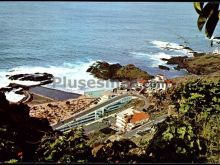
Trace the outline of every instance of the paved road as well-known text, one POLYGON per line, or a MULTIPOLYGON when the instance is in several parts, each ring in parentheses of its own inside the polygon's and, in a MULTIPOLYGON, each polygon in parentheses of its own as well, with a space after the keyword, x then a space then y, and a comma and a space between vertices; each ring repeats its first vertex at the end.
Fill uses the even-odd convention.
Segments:
POLYGON ((84 127, 85 132, 87 135, 91 133, 92 132, 97 132, 101 130, 101 129, 108 128, 111 126, 111 123, 115 122, 115 117, 112 117, 115 115, 111 115, 111 116, 104 119, 102 119, 94 123, 86 125, 84 127))
POLYGON ((134 136, 136 134, 140 131, 144 131, 151 128, 152 126, 157 124, 163 121, 164 121, 167 116, 168 115, 165 115, 161 116, 154 120, 152 120, 146 123, 135 129, 130 131, 123 136, 127 138, 134 136))
POLYGON ((118 96, 106 101, 106 102, 101 103, 96 106, 86 110, 80 112, 75 114, 70 118, 64 121, 53 126, 52 125, 53 129, 54 129, 72 121, 72 120, 87 114, 96 110, 114 102, 130 95, 125 94, 123 95, 118 96))
POLYGON ((148 108, 150 103, 147 101, 146 97, 139 94, 131 94, 134 96, 141 98, 143 101, 144 99, 145 104, 144 102, 144 105, 142 109, 147 109, 148 108))
MULTIPOLYGON (((62 125, 66 125, 64 124, 68 123, 77 118, 87 114, 101 108, 106 106, 112 103, 125 97, 131 96, 135 96, 145 100, 147 99, 143 96, 135 94, 130 94, 132 95, 126 94, 122 94, 124 95, 117 96, 100 104, 96 106, 91 108, 84 111, 82 111, 73 115, 72 117, 68 119, 53 126, 52 125, 53 129, 55 129, 62 126, 62 125)), ((146 104, 147 104, 146 100, 145 103, 146 104)), ((146 106, 145 104, 144 106, 146 106)))

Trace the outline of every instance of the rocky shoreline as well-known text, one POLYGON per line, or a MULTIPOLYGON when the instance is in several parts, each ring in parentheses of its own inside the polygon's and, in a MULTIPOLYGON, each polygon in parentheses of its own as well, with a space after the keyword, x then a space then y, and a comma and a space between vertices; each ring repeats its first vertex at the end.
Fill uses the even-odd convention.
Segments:
POLYGON ((25 102, 30 98, 28 92, 27 92, 31 87, 44 85, 52 83, 53 81, 54 76, 52 74, 46 73, 35 73, 31 74, 22 74, 6 75, 6 76, 10 81, 10 82, 7 86, 0 88, 0 92, 2 92, 6 94, 9 98, 11 102, 21 102, 25 101, 25 102), (18 96, 20 99, 20 101, 17 100, 18 96), (23 100, 22 98, 23 96, 23 100))
MULTIPOLYGON (((181 45, 180 44, 178 48, 174 48, 172 47, 168 44, 163 47, 162 48, 166 50, 171 50, 169 49, 176 50, 185 50, 187 51, 186 55, 187 54, 191 56, 184 55, 186 56, 175 56, 168 59, 166 58, 161 58, 162 61, 166 61, 166 64, 169 65, 177 65, 173 67, 174 69, 180 71, 178 70, 185 69, 188 73, 193 74, 200 75, 207 74, 211 73, 213 70, 212 68, 210 72, 209 69, 203 69, 208 67, 210 64, 211 63, 205 63, 203 66, 203 63, 201 67, 200 63, 203 61, 199 59, 205 59, 207 56, 212 55, 211 59, 213 57, 215 56, 216 58, 218 54, 212 53, 199 52, 195 51, 191 48, 187 46, 181 45)), ((162 70, 170 70, 171 68, 167 66, 162 65, 158 65, 158 68, 162 70)), ((216 60, 218 61, 212 61, 211 64, 219 64, 219 59, 216 60)), ((214 70, 216 70, 215 68, 214 70)))
MULTIPOLYGON (((194 57, 182 56, 172 57, 169 59, 163 58, 160 60, 166 61, 166 66, 162 65, 158 65, 159 69, 170 71, 172 66, 176 70, 185 69, 189 74, 200 75, 206 75, 220 70, 220 55, 211 53, 199 53, 193 51, 194 57)), ((150 79, 154 77, 147 72, 139 68, 132 64, 130 64, 123 66, 119 63, 113 64, 103 61, 97 61, 90 66, 86 71, 90 73, 95 77, 99 79, 115 81, 131 80, 144 79, 150 79)), ((34 73, 32 74, 21 74, 7 75, 8 79, 12 81, 8 86, 0 88, 0 91, 4 93, 9 93, 9 92, 19 95, 25 95, 24 91, 28 91, 30 87, 39 86, 52 83, 54 78, 52 74, 46 73, 34 73)))
POLYGON ((181 56, 177 57, 171 57, 170 59, 166 59, 164 58, 161 60, 168 62, 165 64, 172 65, 177 65, 177 66, 173 68, 177 70, 184 69, 186 69, 189 73, 198 75, 202 75, 212 73, 219 70, 220 68, 220 55, 216 54, 207 54, 205 55, 194 57, 181 56))

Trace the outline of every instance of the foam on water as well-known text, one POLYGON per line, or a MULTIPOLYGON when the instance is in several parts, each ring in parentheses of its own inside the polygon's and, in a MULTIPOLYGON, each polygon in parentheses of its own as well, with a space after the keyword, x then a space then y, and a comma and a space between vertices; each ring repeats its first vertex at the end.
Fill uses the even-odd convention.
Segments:
MULTIPOLYGON (((86 91, 100 90, 103 89, 110 89, 115 88, 118 84, 117 82, 107 85, 100 87, 101 86, 96 83, 91 89, 87 86, 84 87, 86 88, 80 88, 79 85, 79 80, 83 80, 87 84, 89 80, 95 81, 96 82, 101 81, 92 75, 85 71, 96 61, 91 61, 86 63, 84 62, 80 62, 73 64, 69 63, 65 63, 61 66, 35 67, 28 66, 24 66, 13 68, 7 71, 4 71, 0 72, 0 79, 1 77, 0 87, 6 87, 10 83, 14 83, 28 86, 37 85, 41 82, 31 81, 9 80, 6 76, 7 75, 24 74, 43 73, 47 73, 52 74, 55 78, 56 82, 60 81, 58 82, 60 83, 54 83, 46 85, 44 86, 47 87, 62 90, 64 91, 77 93, 82 94, 86 91), (72 85, 76 82, 76 86, 72 85)), ((111 83, 108 81, 104 81, 103 79, 102 84, 107 84, 111 83)), ((8 97, 13 95, 11 93, 8 97)))
MULTIPOLYGON (((150 67, 157 67, 159 65, 166 65, 166 62, 160 59, 164 58, 169 59, 171 58, 171 55, 167 54, 163 52, 160 52, 152 54, 140 52, 130 52, 130 54, 131 54, 136 58, 146 58, 150 60, 150 63, 148 65, 150 64, 150 67)), ((179 56, 177 55, 172 55, 173 56, 179 56)))
POLYGON ((5 92, 6 99, 11 102, 15 102, 14 103, 21 101, 25 96, 26 95, 23 95, 15 93, 17 90, 13 90, 9 92, 5 92))
POLYGON ((154 40, 150 42, 156 47, 162 50, 168 50, 177 52, 185 55, 192 56, 193 54, 191 50, 187 49, 183 46, 176 43, 170 42, 161 41, 157 40, 154 40))
POLYGON ((156 40, 154 40, 150 42, 156 46, 156 47, 163 48, 163 49, 167 48, 181 50, 185 47, 179 45, 175 43, 169 42, 160 41, 156 40))

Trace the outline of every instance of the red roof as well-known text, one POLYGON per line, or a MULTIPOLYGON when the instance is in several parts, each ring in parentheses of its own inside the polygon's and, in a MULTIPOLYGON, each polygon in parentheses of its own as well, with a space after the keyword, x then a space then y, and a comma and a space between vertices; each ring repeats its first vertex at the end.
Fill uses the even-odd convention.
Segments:
POLYGON ((139 122, 143 120, 149 119, 150 117, 150 115, 143 112, 139 112, 141 113, 133 113, 135 114, 131 117, 130 122, 130 123, 134 123, 139 122))
POLYGON ((136 80, 138 81, 138 82, 143 84, 148 83, 148 80, 146 79, 142 79, 144 78, 136 80))
POLYGON ((165 83, 169 83, 173 84, 173 81, 171 80, 165 80, 165 83))

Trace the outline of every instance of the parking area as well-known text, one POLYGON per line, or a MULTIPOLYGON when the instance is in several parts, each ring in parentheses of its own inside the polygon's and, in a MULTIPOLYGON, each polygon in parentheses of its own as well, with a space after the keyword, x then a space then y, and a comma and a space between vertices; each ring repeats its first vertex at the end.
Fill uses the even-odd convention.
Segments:
POLYGON ((111 125, 111 124, 115 122, 115 117, 110 116, 110 117, 102 119, 103 120, 98 121, 88 125, 84 125, 84 129, 86 134, 88 134, 99 131, 105 128, 109 128, 111 125))

